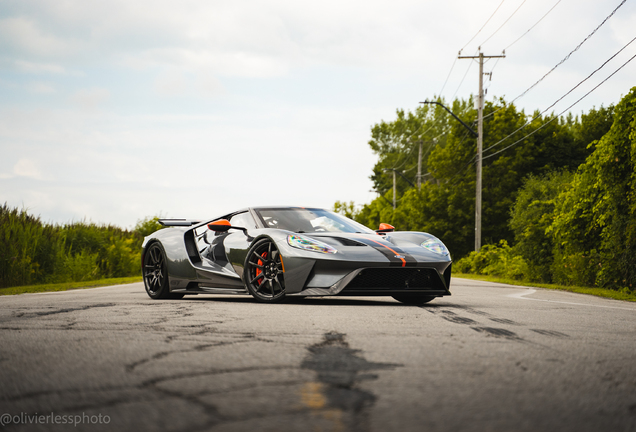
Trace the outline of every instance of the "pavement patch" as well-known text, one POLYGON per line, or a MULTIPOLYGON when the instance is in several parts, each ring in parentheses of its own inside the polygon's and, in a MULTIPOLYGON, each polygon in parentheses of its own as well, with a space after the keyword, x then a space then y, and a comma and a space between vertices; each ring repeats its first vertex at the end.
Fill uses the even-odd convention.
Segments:
POLYGON ((308 347, 309 354, 302 363, 301 368, 314 370, 317 374, 317 381, 305 383, 301 391, 301 402, 317 416, 333 422, 333 430, 367 430, 367 417, 365 411, 376 402, 375 395, 356 386, 360 381, 377 379, 377 375, 368 373, 374 370, 382 370, 393 369, 402 365, 398 364, 369 362, 361 356, 359 350, 351 349, 345 339, 345 334, 331 332, 325 334, 322 342, 308 347))

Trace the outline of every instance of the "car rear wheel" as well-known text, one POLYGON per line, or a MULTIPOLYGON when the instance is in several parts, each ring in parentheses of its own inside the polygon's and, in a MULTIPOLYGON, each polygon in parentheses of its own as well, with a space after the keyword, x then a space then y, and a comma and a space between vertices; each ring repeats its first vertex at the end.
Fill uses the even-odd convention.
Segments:
POLYGON ((169 288, 168 277, 165 254, 161 245, 157 242, 151 244, 145 252, 143 263, 143 276, 145 288, 148 295, 154 299, 178 299, 183 297, 183 294, 170 293, 169 288))
POLYGON ((282 259, 276 246, 272 240, 268 239, 262 239, 255 243, 248 253, 245 263, 244 270, 244 282, 247 289, 254 298, 259 301, 273 303, 282 301, 285 297, 285 288, 282 259))
POLYGON ((421 305, 431 301, 436 297, 426 295, 418 294, 397 294, 392 296, 395 299, 405 304, 414 305, 421 305))

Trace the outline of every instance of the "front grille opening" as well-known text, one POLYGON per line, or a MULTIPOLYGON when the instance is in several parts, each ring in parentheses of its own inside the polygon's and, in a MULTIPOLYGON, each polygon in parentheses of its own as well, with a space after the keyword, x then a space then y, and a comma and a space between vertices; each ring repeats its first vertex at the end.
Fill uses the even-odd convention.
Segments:
POLYGON ((362 270, 346 287, 345 290, 406 290, 410 289, 419 290, 425 289, 438 290, 446 290, 445 286, 436 270, 428 268, 371 268, 362 270))

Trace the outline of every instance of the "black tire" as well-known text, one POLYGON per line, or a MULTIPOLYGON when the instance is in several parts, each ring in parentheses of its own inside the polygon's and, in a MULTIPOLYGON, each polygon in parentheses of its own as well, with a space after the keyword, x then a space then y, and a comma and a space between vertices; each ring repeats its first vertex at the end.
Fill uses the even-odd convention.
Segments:
POLYGON ((160 243, 154 241, 145 251, 142 271, 145 288, 148 295, 153 299, 179 299, 183 297, 183 294, 171 293, 169 289, 168 275, 164 250, 160 243))
POLYGON ((395 299, 405 304, 412 305, 422 305, 431 301, 436 297, 420 294, 397 294, 392 296, 395 299))
POLYGON ((285 299, 285 287, 282 261, 278 250, 272 239, 261 239, 252 246, 247 255, 245 263, 243 277, 246 288, 255 299, 260 302, 274 303, 281 302, 285 299))

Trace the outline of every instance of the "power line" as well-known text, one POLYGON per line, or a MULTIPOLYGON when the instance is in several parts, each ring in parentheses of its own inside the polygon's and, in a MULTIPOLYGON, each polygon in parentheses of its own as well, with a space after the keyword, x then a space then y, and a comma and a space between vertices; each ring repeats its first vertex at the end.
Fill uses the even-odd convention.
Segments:
MULTIPOLYGON (((414 131, 407 136, 401 139, 408 140, 419 131, 426 122, 424 118, 419 127, 414 131)), ((433 122, 430 127, 420 134, 424 135, 430 131, 436 126, 438 125, 441 119, 434 120, 433 118, 433 122)), ((402 164, 398 167, 394 167, 394 169, 400 168, 405 165, 413 151, 415 147, 413 147, 402 164)), ((443 132, 437 136, 432 139, 435 140, 439 137, 449 132, 448 130, 443 132)), ((434 117, 434 112, 433 115, 434 117)))
POLYGON ((622 2, 613 10, 611 14, 606 17, 591 33, 581 42, 567 55, 558 63, 547 73, 535 83, 520 95, 511 102, 511 103, 525 95, 529 91, 533 88, 553 71, 559 66, 570 58, 570 56, 580 48, 591 36, 595 34, 598 29, 610 18, 614 15, 617 10, 626 2, 626 0, 622 0, 622 2))
MULTIPOLYGON (((397 166, 391 169, 398 169, 404 166, 408 161, 415 149, 415 146, 413 146, 410 153, 407 155, 405 159, 400 166, 397 166)), ((450 130, 445 130, 447 131, 444 131, 440 134, 432 138, 433 143, 434 142, 440 137, 443 135, 447 134, 450 130)), ((432 129, 433 126, 426 131, 427 132, 432 129)))
MULTIPOLYGON (((592 36, 597 32, 600 27, 604 25, 607 20, 612 17, 615 13, 627 0, 622 0, 620 4, 598 25, 595 29, 566 56, 549 71, 547 73, 518 96, 511 101, 510 104, 515 102, 526 94, 543 80, 559 66, 569 59, 571 55, 575 52, 592 36)), ((500 110, 504 107, 494 111, 488 115, 483 118, 487 118, 493 115, 500 110)))
MULTIPOLYGON (((525 36, 545 18, 551 12, 555 9, 562 0, 558 0, 542 17, 525 32, 514 41, 510 44, 504 48, 503 52, 504 52, 525 36)), ((500 58, 497 58, 497 59, 490 72, 492 74, 499 62, 500 58)))
POLYGON ((473 37, 460 49, 460 53, 472 42, 488 23, 493 17, 505 1, 506 0, 502 0, 498 7, 495 10, 492 14, 486 21, 473 37))
POLYGON ((555 4, 533 25, 524 33, 520 36, 514 41, 506 47, 505 47, 504 51, 508 49, 525 36, 537 25, 558 5, 562 0, 558 0, 556 4, 555 4))
POLYGON ((543 128, 562 115, 573 107, 608 80, 636 57, 636 55, 634 55, 610 75, 593 88, 571 105, 556 116, 551 119, 538 128, 515 142, 504 148, 483 158, 486 159, 494 156, 512 147, 543 128))
MULTIPOLYGON (((404 166, 413 152, 415 148, 415 146, 413 146, 410 153, 407 155, 403 163, 398 167, 394 167, 393 169, 402 168, 400 167, 404 166)), ((420 127, 403 139, 407 140, 413 136, 413 135, 419 131, 425 122, 423 121, 420 127)), ((437 125, 438 121, 435 121, 428 129, 420 135, 424 135, 434 128, 437 125)))
MULTIPOLYGON (((466 77, 471 67, 473 62, 469 62, 469 65, 461 81, 451 99, 453 99, 454 100, 466 77)), ((461 51, 460 52, 461 54, 461 51)))
POLYGON ((582 84, 590 78, 597 72, 601 69, 636 40, 636 37, 629 42, 625 45, 585 78, 582 80, 566 93, 549 106, 536 116, 517 129, 507 136, 494 144, 485 149, 484 148, 484 152, 498 145, 519 131, 553 107, 559 102, 571 93, 582 84))
MULTIPOLYGON (((502 0, 501 2, 494 11, 491 15, 477 32, 459 51, 458 55, 461 55, 461 53, 479 34, 485 27, 488 23, 494 16, 499 9, 503 4, 506 0, 502 0)), ((457 57, 455 57, 441 90, 440 89, 439 95, 441 96, 444 90, 453 70, 457 60, 457 57)), ((456 90, 455 94, 458 92, 456 90)))
POLYGON ((394 166, 393 168, 390 169, 397 169, 401 168, 406 164, 410 157, 413 153, 415 149, 415 147, 414 145, 411 149, 411 150, 405 158, 403 162, 398 166, 394 166))
MULTIPOLYGON (((444 83, 439 93, 438 93, 440 96, 441 97, 444 90, 452 72, 456 63, 457 59, 457 57, 456 56, 451 67, 444 83)), ((460 52, 461 54, 461 51, 460 52)))
POLYGON ((516 13, 523 5, 528 0, 523 0, 523 1, 515 10, 504 22, 500 27, 485 40, 479 45, 482 46, 489 40, 506 24, 516 13))

